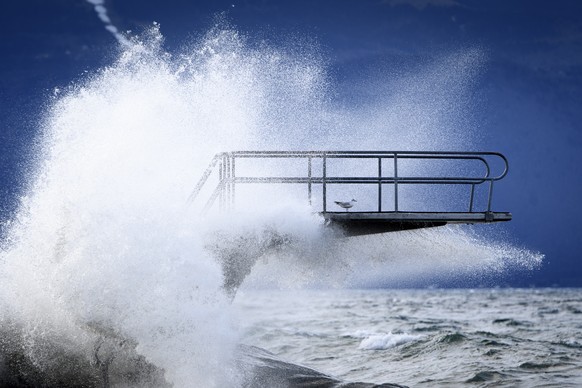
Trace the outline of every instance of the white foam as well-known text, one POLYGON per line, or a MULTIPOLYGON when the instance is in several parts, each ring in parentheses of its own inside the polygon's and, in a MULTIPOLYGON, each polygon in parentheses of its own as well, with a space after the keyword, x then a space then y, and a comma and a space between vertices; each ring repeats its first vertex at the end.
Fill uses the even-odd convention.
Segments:
POLYGON ((368 336, 362 340, 359 346, 359 349, 366 350, 384 350, 388 349, 411 342, 417 341, 424 336, 419 335, 415 335, 404 333, 395 333, 390 332, 386 334, 377 334, 368 336))

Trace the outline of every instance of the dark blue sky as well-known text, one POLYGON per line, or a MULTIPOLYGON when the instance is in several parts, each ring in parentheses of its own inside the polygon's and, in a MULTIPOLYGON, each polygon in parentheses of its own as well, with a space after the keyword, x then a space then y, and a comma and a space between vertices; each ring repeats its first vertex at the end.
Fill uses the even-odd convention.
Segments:
MULTIPOLYGON (((582 232, 578 222, 582 217, 582 152, 582 1, 384 0, 310 0, 284 1, 262 0, 201 1, 169 0, 165 1, 107 0, 105 4, 113 24, 123 30, 142 31, 156 20, 160 25, 170 51, 211 28, 217 14, 224 13, 229 22, 252 39, 268 39, 276 45, 297 36, 312 39, 319 44, 329 64, 330 73, 347 101, 363 98, 357 88, 361 81, 387 69, 412 68, 418 63, 464 47, 478 47, 486 52, 488 61, 475 89, 482 103, 474 113, 482 123, 479 130, 483 133, 478 149, 502 151, 510 160, 511 171, 496 194, 495 202, 497 209, 513 211, 514 220, 504 228, 517 243, 546 254, 546 262, 541 270, 527 276, 521 274, 504 281, 514 285, 547 285, 582 286, 582 232)), ((104 27, 89 3, 83 0, 24 0, 4 4, 0 22, 2 60, 0 64, 0 209, 3 220, 10 216, 20 192, 37 123, 52 89, 81 78, 84 70, 91 71, 115 59, 115 39, 104 27)))

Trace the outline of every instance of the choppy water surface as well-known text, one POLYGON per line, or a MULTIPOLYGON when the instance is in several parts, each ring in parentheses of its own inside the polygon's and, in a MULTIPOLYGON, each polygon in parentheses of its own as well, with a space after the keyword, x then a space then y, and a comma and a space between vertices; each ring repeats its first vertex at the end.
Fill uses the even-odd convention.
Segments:
POLYGON ((388 382, 412 386, 448 386, 452 385, 487 386, 582 386, 582 289, 494 289, 490 290, 368 290, 306 291, 247 291, 236 296, 235 305, 240 309, 245 325, 244 342, 264 348, 286 360, 304 365, 349 381, 388 382))

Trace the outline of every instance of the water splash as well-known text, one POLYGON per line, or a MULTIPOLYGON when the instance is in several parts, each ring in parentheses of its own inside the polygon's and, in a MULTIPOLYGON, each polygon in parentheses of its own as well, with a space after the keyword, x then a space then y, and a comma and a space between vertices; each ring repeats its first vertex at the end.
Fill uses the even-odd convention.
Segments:
POLYGON ((439 149, 469 146, 472 134, 456 125, 463 112, 456 103, 482 59, 476 50, 458 53, 428 67, 425 72, 405 78, 400 92, 354 111, 333 105, 330 81, 316 48, 308 47, 290 52, 263 44, 254 45, 232 28, 217 26, 183 52, 171 54, 163 51, 163 39, 156 26, 141 38, 133 38, 115 63, 76 83, 53 101, 41 131, 37 171, 30 176, 30 188, 12 222, 0 256, 0 303, 5 340, 24 353, 32 371, 52 371, 57 365, 77 365, 86 372, 85 382, 121 383, 128 369, 142 368, 138 385, 160 386, 162 380, 177 386, 236 386, 240 381, 232 360, 237 340, 236 325, 224 285, 234 291, 250 273, 249 284, 359 285, 372 274, 363 268, 369 264, 385 278, 419 274, 417 269, 445 271, 460 267, 470 271, 499 270, 508 262, 538 262, 541 256, 502 245, 468 238, 461 228, 340 240, 334 231, 326 230, 299 199, 282 206, 266 206, 251 197, 247 213, 212 219, 201 219, 185 201, 213 153, 233 149, 343 149, 347 141, 354 149, 439 149), (462 267, 460 257, 471 257, 469 268, 462 267), (377 263, 388 264, 390 268, 379 272, 377 263))

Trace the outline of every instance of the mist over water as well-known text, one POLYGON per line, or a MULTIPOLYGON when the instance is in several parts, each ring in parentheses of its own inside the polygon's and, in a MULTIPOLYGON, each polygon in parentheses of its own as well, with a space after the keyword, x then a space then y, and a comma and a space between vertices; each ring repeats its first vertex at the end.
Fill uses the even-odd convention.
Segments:
MULTIPOLYGON (((244 208, 232 215, 200 216, 197 204, 187 204, 187 198, 212 156, 218 151, 239 150, 346 149, 429 150, 474 149, 466 98, 485 56, 474 48, 451 54, 398 82, 399 89, 354 110, 333 102, 334 87, 316 47, 277 48, 251 42, 235 30, 221 24, 177 54, 164 51, 163 39, 156 26, 123 48, 116 62, 87 76, 64 91, 55 92, 40 129, 37 159, 30 163, 29 188, 9 226, 0 257, 0 307, 4 347, 18 349, 40 370, 56 370, 74 357, 78 364, 109 373, 112 384, 122 382, 124 368, 153 365, 163 371, 163 378, 175 386, 237 386, 241 379, 233 363, 238 338, 236 318, 223 283, 234 276, 243 287, 363 286, 429 274, 501 272, 509 268, 533 269, 543 256, 505 243, 479 237, 462 227, 339 239, 337 232, 322 228, 322 220, 312 214, 303 197, 278 194, 285 200, 274 203, 243 194, 244 208), (128 347, 134 355, 123 360, 117 354, 128 347)), ((151 372, 138 385, 158 385, 162 378, 151 372)))

